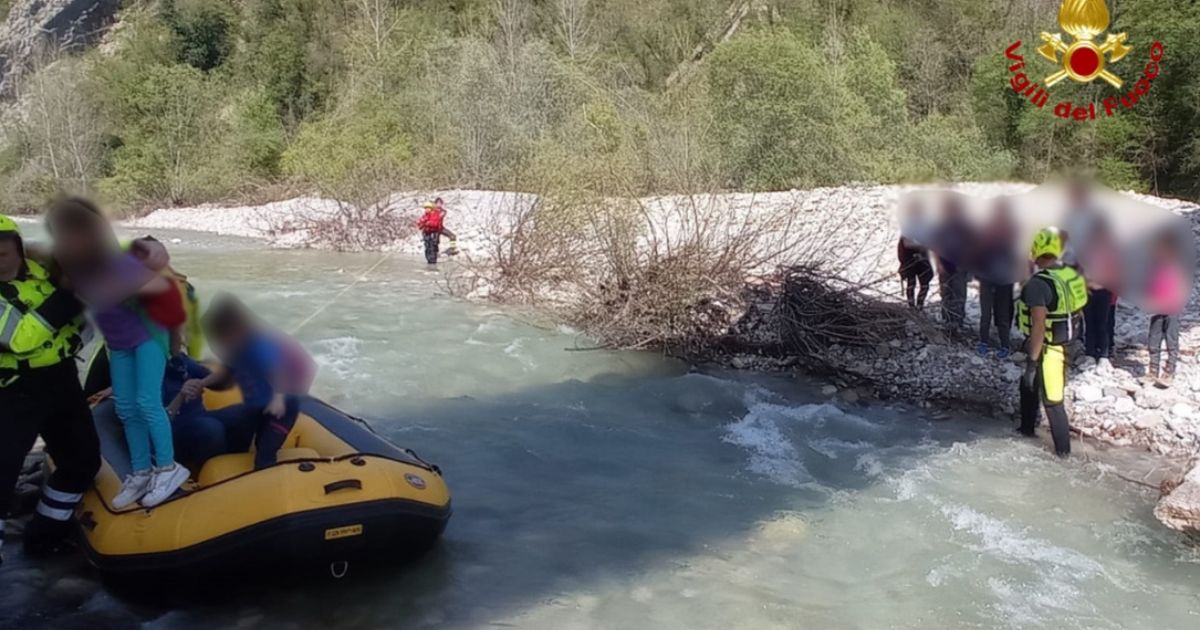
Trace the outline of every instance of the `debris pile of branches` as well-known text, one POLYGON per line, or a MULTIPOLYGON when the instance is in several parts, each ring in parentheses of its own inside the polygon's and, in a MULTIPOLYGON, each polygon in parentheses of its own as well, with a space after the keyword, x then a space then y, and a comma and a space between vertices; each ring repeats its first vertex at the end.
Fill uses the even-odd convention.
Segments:
POLYGON ((870 286, 844 281, 828 271, 824 265, 814 263, 790 267, 782 272, 782 289, 776 306, 781 338, 787 351, 795 355, 819 358, 832 346, 869 347, 903 338, 910 323, 914 321, 912 311, 904 304, 883 299, 872 291, 870 286))

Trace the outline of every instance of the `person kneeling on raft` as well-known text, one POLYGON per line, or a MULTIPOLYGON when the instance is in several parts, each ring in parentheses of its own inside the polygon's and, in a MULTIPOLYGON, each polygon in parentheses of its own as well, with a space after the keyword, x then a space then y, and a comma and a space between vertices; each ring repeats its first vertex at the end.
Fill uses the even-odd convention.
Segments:
POLYGON ((1075 320, 1087 301, 1086 283, 1077 271, 1060 263, 1064 248, 1062 236, 1056 229, 1046 228, 1036 235, 1031 251, 1037 270, 1022 288, 1018 306, 1018 327, 1026 337, 1027 364, 1020 382, 1020 433, 1034 437, 1038 419, 1039 402, 1044 407, 1049 423, 1056 453, 1063 457, 1070 455, 1070 424, 1064 404, 1066 391, 1068 358, 1066 345, 1073 337, 1076 329, 1075 320))
POLYGON ((205 316, 206 335, 225 367, 215 367, 207 377, 191 380, 184 384, 182 391, 185 397, 199 397, 205 388, 213 387, 231 378, 241 389, 243 403, 208 413, 224 425, 228 452, 247 452, 253 442, 255 446, 255 468, 260 469, 275 464, 278 450, 282 447, 298 416, 300 399, 289 391, 288 359, 281 340, 260 326, 246 308, 233 296, 221 295, 214 299, 213 305, 205 316))

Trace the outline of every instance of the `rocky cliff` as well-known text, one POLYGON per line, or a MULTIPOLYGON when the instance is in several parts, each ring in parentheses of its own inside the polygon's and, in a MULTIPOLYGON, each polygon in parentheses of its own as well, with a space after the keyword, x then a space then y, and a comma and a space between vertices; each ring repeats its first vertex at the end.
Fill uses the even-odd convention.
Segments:
POLYGON ((35 62, 39 55, 78 48, 94 44, 114 22, 120 4, 120 0, 14 0, 6 20, 0 27, 0 95, 11 95, 18 80, 35 62))

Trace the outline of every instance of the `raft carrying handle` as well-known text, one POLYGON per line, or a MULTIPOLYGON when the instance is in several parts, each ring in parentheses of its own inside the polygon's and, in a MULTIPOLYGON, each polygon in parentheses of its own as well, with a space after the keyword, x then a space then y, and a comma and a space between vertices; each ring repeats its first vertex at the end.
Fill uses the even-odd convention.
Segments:
POLYGON ((330 571, 333 578, 337 579, 341 579, 347 574, 349 567, 349 562, 344 560, 340 561, 335 561, 330 563, 330 571))
POLYGON ((362 490, 362 482, 357 479, 349 479, 330 483, 324 486, 325 495, 328 495, 341 490, 353 489, 358 490, 362 490))

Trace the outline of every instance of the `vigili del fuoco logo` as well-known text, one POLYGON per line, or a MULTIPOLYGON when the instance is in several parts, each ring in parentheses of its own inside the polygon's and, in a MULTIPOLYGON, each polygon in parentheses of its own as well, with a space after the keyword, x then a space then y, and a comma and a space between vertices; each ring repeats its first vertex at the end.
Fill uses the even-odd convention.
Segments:
MULTIPOLYGON (((1054 66, 1038 61, 1038 68, 1026 66, 1025 58, 1019 53, 1023 41, 1017 40, 1006 49, 1006 58, 1012 62, 1009 68, 1011 88, 1039 108, 1044 108, 1050 100, 1049 90, 1067 78, 1079 83, 1091 83, 1098 78, 1117 90, 1117 94, 1105 96, 1098 104, 1105 116, 1113 116, 1120 108, 1131 109, 1149 92, 1152 82, 1160 73, 1160 62, 1163 56, 1163 44, 1157 40, 1150 45, 1148 59, 1139 78, 1129 86, 1119 73, 1128 71, 1129 63, 1117 65, 1135 48, 1128 43, 1128 33, 1108 33, 1101 44, 1100 38, 1110 27, 1110 15, 1104 0, 1063 0, 1058 13, 1059 28, 1067 34, 1042 32, 1040 38, 1045 43, 1036 50, 1038 54, 1054 66)), ((1064 119, 1093 120, 1097 119, 1097 103, 1075 104, 1069 101, 1060 101, 1053 108, 1054 115, 1064 119)))

